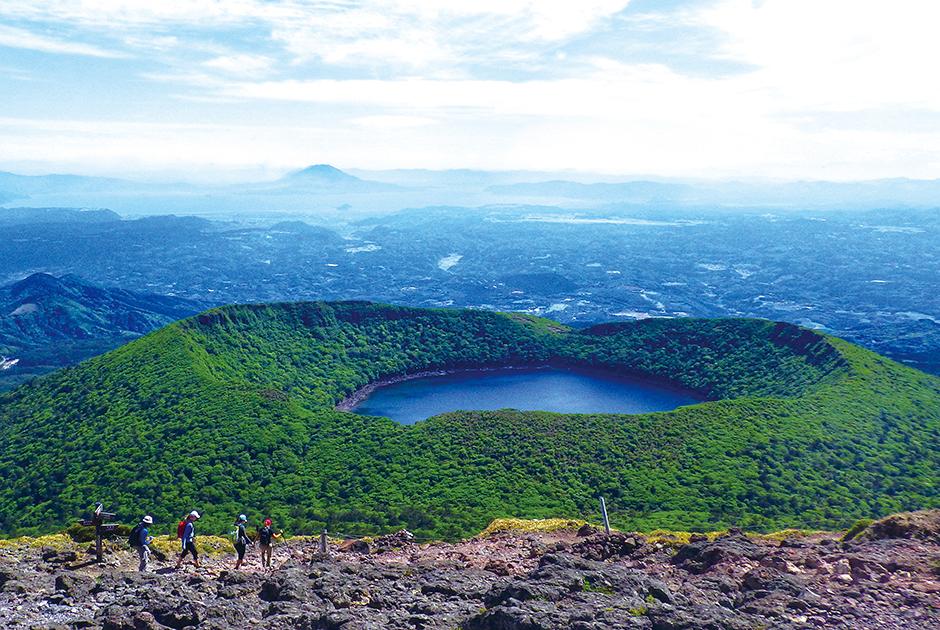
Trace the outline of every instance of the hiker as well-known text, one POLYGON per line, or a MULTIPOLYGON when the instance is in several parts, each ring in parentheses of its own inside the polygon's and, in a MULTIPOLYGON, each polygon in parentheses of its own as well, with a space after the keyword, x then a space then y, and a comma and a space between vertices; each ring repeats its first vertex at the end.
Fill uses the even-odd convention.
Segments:
POLYGON ((243 563, 247 548, 247 546, 254 543, 246 533, 247 517, 242 513, 235 522, 236 529, 234 533, 234 544, 237 554, 237 560, 235 566, 235 570, 239 569, 243 563))
POLYGON ((151 551, 149 546, 153 540, 153 537, 149 535, 149 528, 153 523, 153 518, 149 515, 145 515, 141 520, 139 524, 132 529, 129 539, 130 545, 137 548, 139 559, 139 571, 144 572, 148 570, 149 559, 151 551))
POLYGON ((276 533, 273 528, 271 518, 264 519, 264 526, 258 529, 258 540, 261 553, 261 561, 262 567, 270 567, 273 551, 273 540, 280 537, 280 534, 276 533))
POLYGON ((191 554, 193 558, 193 562, 196 568, 199 568, 198 554, 195 543, 196 532, 195 531, 195 522, 200 518, 200 514, 194 509, 180 525, 178 529, 178 536, 180 537, 182 550, 176 564, 176 569, 180 568, 184 559, 187 554, 191 554))

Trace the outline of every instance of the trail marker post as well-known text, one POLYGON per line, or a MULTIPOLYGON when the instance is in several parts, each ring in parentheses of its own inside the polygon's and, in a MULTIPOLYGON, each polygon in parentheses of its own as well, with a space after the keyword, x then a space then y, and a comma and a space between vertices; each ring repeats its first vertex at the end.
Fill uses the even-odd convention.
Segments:
POLYGON ((600 500, 600 505, 603 521, 606 536, 611 536, 611 533, 608 516, 605 499, 601 495, 600 500))
POLYGON ((322 559, 328 557, 329 552, 328 550, 327 529, 324 528, 321 533, 319 541, 319 547, 318 551, 322 559))
POLYGON ((95 527, 95 552, 96 560, 99 564, 103 562, 103 548, 102 541, 104 534, 115 531, 120 525, 116 523, 106 523, 105 521, 116 517, 116 514, 104 512, 102 503, 96 503, 92 518, 88 519, 83 519, 78 522, 83 526, 91 526, 95 527))

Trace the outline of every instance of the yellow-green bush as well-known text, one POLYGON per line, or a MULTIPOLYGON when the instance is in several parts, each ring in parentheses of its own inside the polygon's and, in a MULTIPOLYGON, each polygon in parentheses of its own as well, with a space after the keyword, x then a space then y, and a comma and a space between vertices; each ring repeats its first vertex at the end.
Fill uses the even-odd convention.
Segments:
POLYGON ((537 519, 501 518, 492 521, 479 535, 486 536, 499 532, 509 531, 532 532, 550 532, 577 529, 586 524, 585 520, 555 518, 537 519))

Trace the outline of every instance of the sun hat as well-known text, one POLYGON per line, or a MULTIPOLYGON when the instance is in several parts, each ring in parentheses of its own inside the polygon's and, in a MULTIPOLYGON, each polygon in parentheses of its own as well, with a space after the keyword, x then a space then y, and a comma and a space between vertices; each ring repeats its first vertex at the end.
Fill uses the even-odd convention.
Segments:
POLYGON ((147 515, 143 517, 142 522, 146 524, 152 524, 153 520, 152 516, 148 515, 147 515))
POLYGON ((189 516, 197 519, 201 518, 199 513, 195 510, 193 510, 190 514, 189 516))

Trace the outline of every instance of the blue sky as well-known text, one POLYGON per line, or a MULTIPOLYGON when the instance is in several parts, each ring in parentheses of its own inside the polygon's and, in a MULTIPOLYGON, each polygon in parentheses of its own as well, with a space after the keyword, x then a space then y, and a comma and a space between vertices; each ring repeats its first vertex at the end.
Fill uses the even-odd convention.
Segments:
POLYGON ((639 0, 439 0, 425 2, 210 0, 0 0, 0 169, 34 173, 58 171, 113 175, 200 178, 262 177, 312 163, 326 162, 349 168, 468 168, 590 171, 625 176, 811 179, 940 178, 940 91, 933 66, 940 57, 940 4, 934 1, 752 0, 665 1, 639 0))

